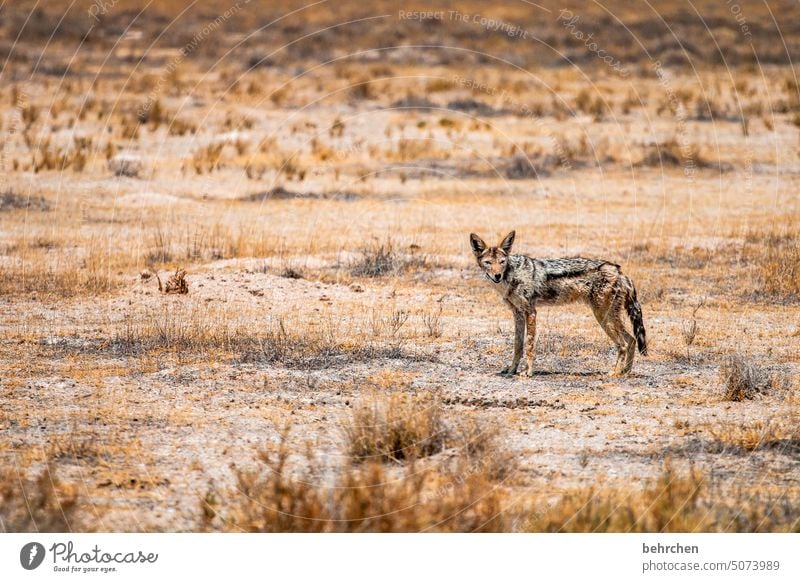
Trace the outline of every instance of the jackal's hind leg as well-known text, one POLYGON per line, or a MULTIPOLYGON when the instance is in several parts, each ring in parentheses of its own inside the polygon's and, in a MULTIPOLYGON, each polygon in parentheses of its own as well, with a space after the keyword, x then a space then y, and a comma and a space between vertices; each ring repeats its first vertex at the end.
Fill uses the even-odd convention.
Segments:
POLYGON ((616 363, 612 375, 619 376, 626 374, 631 370, 635 353, 635 339, 627 331, 624 326, 621 307, 614 300, 602 305, 592 305, 593 312, 600 325, 615 345, 618 353, 616 363))
POLYGON ((525 330, 525 318, 523 313, 515 309, 513 312, 515 325, 514 346, 513 358, 511 364, 501 370, 501 375, 515 375, 521 359, 525 330))

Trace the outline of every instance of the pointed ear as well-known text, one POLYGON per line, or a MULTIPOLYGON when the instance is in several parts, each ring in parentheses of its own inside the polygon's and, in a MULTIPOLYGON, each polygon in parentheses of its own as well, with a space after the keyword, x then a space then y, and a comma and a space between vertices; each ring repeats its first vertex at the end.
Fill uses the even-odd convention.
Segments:
POLYGON ((511 249, 515 238, 515 231, 511 231, 502 241, 499 246, 506 254, 510 254, 511 249))
POLYGON ((470 242, 472 250, 476 257, 480 256, 486 249, 487 247, 486 243, 477 235, 471 232, 470 237, 470 242))

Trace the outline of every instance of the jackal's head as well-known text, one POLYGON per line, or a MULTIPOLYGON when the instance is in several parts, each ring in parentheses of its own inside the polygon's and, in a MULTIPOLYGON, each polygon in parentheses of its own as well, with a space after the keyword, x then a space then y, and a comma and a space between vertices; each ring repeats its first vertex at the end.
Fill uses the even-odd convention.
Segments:
POLYGON ((479 265, 489 280, 495 283, 501 282, 508 267, 508 261, 512 245, 514 241, 515 231, 511 231, 502 241, 497 247, 488 247, 484 241, 479 236, 474 233, 470 234, 470 241, 471 247, 479 265))

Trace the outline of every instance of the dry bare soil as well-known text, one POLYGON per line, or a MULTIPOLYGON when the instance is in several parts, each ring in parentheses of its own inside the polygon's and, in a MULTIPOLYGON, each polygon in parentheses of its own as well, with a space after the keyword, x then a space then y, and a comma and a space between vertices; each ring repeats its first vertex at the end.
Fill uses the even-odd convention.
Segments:
POLYGON ((800 91, 791 60, 799 57, 796 5, 769 2, 784 19, 773 19, 764 4, 742 3, 747 29, 725 3, 695 2, 709 29, 680 2, 655 2, 653 12, 612 2, 609 11, 572 7, 573 21, 554 3, 489 8, 481 3, 459 3, 466 20, 449 16, 450 5, 404 8, 444 11, 442 18, 402 18, 395 4, 300 7, 291 3, 205 4, 198 9, 166 1, 139 14, 139 3, 124 2, 37 7, 25 2, 0 6, 0 530, 154 531, 797 531, 800 514, 800 316, 800 91), (540 309, 535 377, 499 377, 511 354, 512 320, 469 254, 470 231, 496 241, 512 228, 517 230, 515 252, 536 256, 592 256, 620 264, 638 287, 651 350, 626 378, 610 377, 615 352, 585 305, 540 309), (181 267, 189 293, 161 293, 157 287, 181 267), (595 33, 593 49, 577 33, 595 33))

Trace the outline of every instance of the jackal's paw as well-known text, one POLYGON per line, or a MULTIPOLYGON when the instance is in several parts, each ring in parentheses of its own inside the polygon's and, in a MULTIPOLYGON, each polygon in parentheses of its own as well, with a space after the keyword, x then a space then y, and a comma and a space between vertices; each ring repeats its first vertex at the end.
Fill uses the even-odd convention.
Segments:
POLYGON ((528 366, 525 370, 522 375, 525 377, 532 377, 535 375, 535 371, 533 366, 528 366))
POLYGON ((517 366, 515 365, 510 365, 505 367, 500 371, 500 375, 505 375, 509 376, 514 375, 517 373, 517 366))

